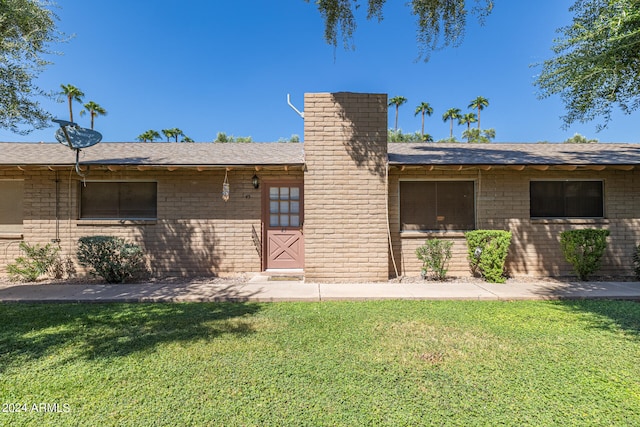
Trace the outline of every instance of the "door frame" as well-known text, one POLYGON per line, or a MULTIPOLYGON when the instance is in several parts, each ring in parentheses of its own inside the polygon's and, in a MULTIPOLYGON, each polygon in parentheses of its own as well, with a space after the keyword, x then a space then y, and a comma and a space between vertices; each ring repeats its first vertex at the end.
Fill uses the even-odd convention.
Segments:
POLYGON ((269 204, 270 200, 269 188, 275 186, 288 186, 295 185, 300 187, 300 225, 296 227, 285 227, 289 229, 299 229, 302 236, 302 250, 301 269, 304 270, 304 182, 303 178, 288 177, 284 178, 263 179, 261 187, 261 209, 262 241, 262 271, 269 269, 268 260, 269 256, 268 245, 268 231, 271 229, 269 225, 270 208, 269 204))

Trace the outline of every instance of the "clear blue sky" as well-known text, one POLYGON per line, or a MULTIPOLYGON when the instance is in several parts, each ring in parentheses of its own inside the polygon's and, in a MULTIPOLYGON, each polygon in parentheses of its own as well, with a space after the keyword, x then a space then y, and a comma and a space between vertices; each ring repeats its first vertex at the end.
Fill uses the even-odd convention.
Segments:
MULTIPOLYGON (((413 116, 419 102, 429 102, 436 112, 426 122, 425 131, 437 139, 448 137, 449 125, 442 120, 442 114, 451 107, 466 111, 470 101, 479 95, 489 99, 490 106, 482 112, 482 127, 496 129, 496 142, 560 142, 577 132, 607 142, 639 142, 638 115, 615 114, 609 128, 596 134, 596 122, 574 126, 567 130, 561 129, 563 108, 559 98, 538 100, 533 82, 540 69, 530 66, 549 57, 556 29, 571 22, 569 9, 573 0, 496 1, 494 10, 483 27, 471 19, 462 46, 433 53, 430 62, 416 61, 415 19, 403 2, 387 0, 382 23, 366 21, 362 10, 354 40, 355 50, 334 49, 323 41, 323 22, 314 4, 299 0, 276 1, 258 0, 213 1, 143 0, 116 0, 105 2, 58 0, 59 29, 74 38, 55 47, 64 54, 52 57, 52 63, 38 81, 42 89, 58 91, 61 83, 73 84, 85 92, 84 102, 95 101, 109 111, 107 116, 97 118, 95 128, 103 134, 105 141, 132 141, 147 129, 179 128, 197 142, 214 140, 217 132, 252 137, 254 141, 269 142, 303 133, 303 121, 286 104, 286 93, 291 93, 293 103, 302 110, 304 92, 373 92, 407 97, 409 102, 400 108, 399 126, 405 133, 420 130, 420 117, 413 116)), ((22 136, 0 129, 0 141, 53 141, 54 127, 22 136)), ((42 103, 55 116, 68 119, 66 103, 42 103)), ((82 105, 74 104, 74 116, 82 126, 89 127, 89 116, 77 117, 82 105)), ((394 109, 389 108, 389 126, 393 127, 394 109)), ((457 126, 455 132, 459 140, 464 127, 457 126)))

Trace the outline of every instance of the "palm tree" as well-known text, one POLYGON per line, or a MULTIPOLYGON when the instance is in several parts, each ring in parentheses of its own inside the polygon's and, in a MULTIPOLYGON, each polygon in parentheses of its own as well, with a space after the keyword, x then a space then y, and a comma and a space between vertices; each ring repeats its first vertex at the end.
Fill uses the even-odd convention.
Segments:
POLYGON ((390 99, 389 106, 394 105, 395 105, 396 110, 395 117, 395 125, 394 129, 397 130, 398 128, 398 114, 399 106, 400 106, 407 102, 406 98, 401 96, 397 96, 390 99))
POLYGON ((421 134, 424 135, 424 126, 425 114, 430 117, 433 113, 433 109, 430 105, 429 103, 422 102, 421 104, 417 106, 415 112, 414 116, 416 116, 420 113, 422 115, 422 119, 421 134))
POLYGON ((148 140, 148 132, 144 132, 136 137, 136 141, 137 140, 141 142, 147 142, 148 140))
POLYGON ((160 134, 157 131, 153 130, 148 130, 140 135, 136 138, 138 141, 145 142, 152 142, 155 140, 160 138, 160 134))
POLYGON ((83 116, 87 111, 90 115, 90 127, 93 131, 94 127, 94 118, 99 115, 106 115, 107 111, 98 104, 92 101, 87 102, 89 103, 84 104, 85 109, 80 111, 80 116, 83 116))
POLYGON ((178 128, 173 128, 174 134, 175 142, 178 142, 178 138, 181 136, 185 136, 182 130, 178 128))
POLYGON ((174 134, 173 129, 162 129, 161 131, 165 136, 167 140, 167 142, 170 142, 170 138, 174 138, 174 134))
POLYGON ((492 139, 494 139, 496 134, 494 129, 481 130, 473 128, 475 129, 468 129, 463 132, 462 137, 467 139, 469 143, 473 142, 474 143, 490 143, 492 139))
POLYGON ((453 123, 454 119, 458 119, 461 117, 460 114, 460 109, 456 108, 451 108, 445 112, 442 117, 444 122, 445 122, 450 119, 450 139, 454 138, 453 137, 453 123))
POLYGON ((165 136, 167 138, 167 142, 170 142, 170 138, 175 138, 175 142, 178 142, 178 138, 181 136, 185 136, 184 135, 183 131, 178 128, 171 128, 169 129, 163 129, 162 132, 165 136))
POLYGON ((486 107, 488 107, 489 103, 488 99, 485 98, 479 95, 476 99, 472 100, 468 107, 469 108, 477 109, 478 112, 477 117, 478 129, 480 129, 480 112, 486 107))
POLYGON ((475 113, 467 113, 462 115, 462 116, 458 118, 459 124, 463 124, 466 123, 467 125, 467 136, 468 142, 472 141, 469 135, 470 125, 471 123, 475 123, 477 120, 475 113))
POLYGON ((81 90, 74 86, 70 84, 65 85, 61 84, 62 92, 59 94, 66 96, 68 101, 69 111, 70 117, 70 121, 73 122, 72 101, 74 100, 78 102, 82 102, 82 98, 84 94, 81 90))
POLYGON ((149 130, 148 132, 147 130, 147 135, 150 142, 154 142, 156 139, 160 139, 160 135, 157 131, 153 130, 149 130))
POLYGON ((187 143, 191 143, 196 142, 193 139, 185 135, 182 139, 181 142, 187 143))
POLYGON ((467 124, 467 128, 469 129, 471 123, 475 123, 477 120, 476 114, 474 113, 467 113, 458 118, 460 124, 467 124))

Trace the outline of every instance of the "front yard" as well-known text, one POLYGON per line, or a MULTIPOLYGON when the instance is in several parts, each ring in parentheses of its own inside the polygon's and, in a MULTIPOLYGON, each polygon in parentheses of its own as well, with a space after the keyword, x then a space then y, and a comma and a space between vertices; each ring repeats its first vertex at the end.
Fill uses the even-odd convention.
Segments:
POLYGON ((363 302, 204 304, 0 304, 0 425, 132 425, 461 425, 640 425, 640 303, 620 301, 484 302, 375 301, 363 302))

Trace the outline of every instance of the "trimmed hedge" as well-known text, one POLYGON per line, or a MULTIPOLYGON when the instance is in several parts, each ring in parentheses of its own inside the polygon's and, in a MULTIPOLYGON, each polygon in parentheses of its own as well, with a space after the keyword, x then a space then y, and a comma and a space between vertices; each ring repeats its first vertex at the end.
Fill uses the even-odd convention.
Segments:
POLYGON ((471 269, 474 274, 480 274, 487 281, 493 283, 503 283, 506 281, 505 274, 505 262, 512 236, 511 232, 500 230, 473 230, 465 233, 468 249, 468 256, 471 269))

